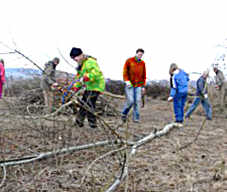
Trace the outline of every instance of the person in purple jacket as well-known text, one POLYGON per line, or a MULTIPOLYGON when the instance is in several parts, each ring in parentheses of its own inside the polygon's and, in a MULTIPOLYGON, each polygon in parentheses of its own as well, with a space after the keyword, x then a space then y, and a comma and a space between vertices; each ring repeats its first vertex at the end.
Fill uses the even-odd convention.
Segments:
POLYGON ((170 82, 171 80, 170 84, 171 86, 170 95, 168 99, 169 102, 173 101, 174 110, 175 116, 175 122, 179 124, 179 126, 183 126, 184 116, 184 107, 186 102, 188 91, 188 87, 189 77, 187 73, 181 69, 179 69, 177 65, 174 63, 173 62, 170 66, 169 73, 171 77, 170 82))

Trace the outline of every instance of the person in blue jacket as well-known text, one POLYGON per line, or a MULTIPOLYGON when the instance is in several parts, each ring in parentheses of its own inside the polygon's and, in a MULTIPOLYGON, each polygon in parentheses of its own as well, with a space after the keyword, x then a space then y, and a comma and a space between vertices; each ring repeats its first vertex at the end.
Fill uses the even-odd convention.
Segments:
POLYGON ((191 114, 197 107, 200 103, 201 103, 206 114, 207 120, 212 120, 212 109, 210 103, 208 99, 208 93, 207 78, 209 75, 209 71, 207 70, 203 72, 202 76, 198 79, 196 83, 197 87, 196 92, 196 96, 192 104, 189 109, 188 109, 186 113, 185 118, 189 118, 191 114))
POLYGON ((170 80, 170 85, 171 89, 170 91, 170 95, 168 99, 169 102, 173 101, 174 110, 175 116, 175 122, 179 124, 179 126, 183 126, 184 116, 184 107, 186 102, 188 91, 188 87, 189 77, 187 73, 181 69, 179 69, 177 65, 174 63, 173 62, 170 66, 169 73, 171 77, 170 80))

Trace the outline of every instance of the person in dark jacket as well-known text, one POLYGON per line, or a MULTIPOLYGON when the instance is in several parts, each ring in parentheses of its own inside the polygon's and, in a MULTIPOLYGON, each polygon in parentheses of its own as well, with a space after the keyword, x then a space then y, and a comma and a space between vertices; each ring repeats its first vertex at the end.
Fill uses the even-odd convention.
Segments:
POLYGON ((189 108, 186 113, 185 118, 189 118, 192 113, 198 106, 201 103, 206 114, 206 116, 208 120, 212 120, 212 109, 210 103, 208 99, 208 93, 207 78, 209 75, 209 71, 207 70, 203 72, 202 76, 198 79, 196 84, 197 86, 196 92, 196 96, 192 104, 189 108))
POLYGON ((53 93, 51 89, 51 87, 55 87, 59 84, 57 84, 55 76, 56 66, 59 64, 60 60, 59 58, 55 57, 54 59, 45 64, 45 68, 43 72, 40 85, 42 90, 43 90, 44 99, 45 105, 48 109, 48 113, 49 111, 51 113, 53 110, 53 101, 54 97, 53 93))
POLYGON ((219 70, 217 65, 214 65, 213 69, 216 75, 215 78, 215 84, 216 84, 215 86, 218 91, 218 99, 220 103, 220 110, 223 111, 225 110, 225 102, 227 94, 227 83, 225 79, 225 77, 223 73, 220 69, 219 70))
POLYGON ((170 91, 170 95, 168 99, 169 102, 173 101, 174 110, 175 116, 175 122, 178 123, 179 126, 183 126, 184 116, 184 108, 187 97, 188 91, 188 83, 189 79, 188 74, 181 69, 179 69, 177 65, 174 63, 173 62, 170 66, 169 73, 171 77, 170 80, 170 85, 171 89, 170 91))

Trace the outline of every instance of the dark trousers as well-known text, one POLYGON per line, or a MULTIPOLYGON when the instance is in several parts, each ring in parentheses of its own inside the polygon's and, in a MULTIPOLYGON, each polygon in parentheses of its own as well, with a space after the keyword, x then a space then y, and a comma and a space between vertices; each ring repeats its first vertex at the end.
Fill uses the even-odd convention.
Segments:
POLYGON ((95 107, 97 99, 100 93, 96 91, 88 91, 86 90, 83 95, 81 105, 82 103, 82 108, 81 106, 77 116, 76 121, 80 123, 82 126, 84 121, 86 116, 87 116, 88 121, 90 126, 96 126, 96 117, 93 113, 95 112, 95 107), (86 110, 87 109, 89 110, 86 110))

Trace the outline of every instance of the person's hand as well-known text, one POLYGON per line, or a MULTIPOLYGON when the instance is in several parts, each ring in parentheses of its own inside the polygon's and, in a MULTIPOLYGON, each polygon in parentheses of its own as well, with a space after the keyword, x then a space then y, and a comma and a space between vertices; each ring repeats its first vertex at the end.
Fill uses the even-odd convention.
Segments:
POLYGON ((83 81, 86 82, 90 81, 89 77, 86 75, 83 76, 83 81))
POLYGON ((172 102, 173 101, 173 97, 169 96, 171 97, 168 97, 168 102, 172 102))
POLYGON ((129 81, 125 81, 126 87, 131 88, 132 87, 132 83, 129 81))
POLYGON ((56 82, 52 84, 52 87, 57 87, 58 85, 58 83, 56 82))
POLYGON ((205 94, 204 97, 206 100, 208 98, 208 94, 205 94))
POLYGON ((142 93, 142 95, 144 95, 146 94, 146 90, 143 86, 141 91, 142 93))
POLYGON ((78 92, 80 88, 76 87, 72 87, 72 89, 74 92, 78 92))

